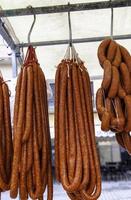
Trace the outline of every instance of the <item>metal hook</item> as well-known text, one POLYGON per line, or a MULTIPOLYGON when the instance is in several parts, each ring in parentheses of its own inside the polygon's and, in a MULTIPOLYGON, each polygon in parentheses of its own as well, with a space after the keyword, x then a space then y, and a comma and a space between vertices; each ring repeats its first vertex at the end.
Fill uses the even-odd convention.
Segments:
MULTIPOLYGON (((68 14, 68 18, 69 30, 69 44, 71 48, 72 46, 72 33, 71 22, 70 11, 70 7, 69 8, 68 14)), ((70 6, 70 5, 69 1, 68 4, 68 6, 70 6)))
MULTIPOLYGON (((114 14, 112 4, 111 5, 111 28, 110 30, 111 32, 110 31, 111 39, 113 39, 113 28, 114 14)), ((110 0, 110 3, 112 3, 112 0, 110 0)))
POLYGON ((32 23, 31 27, 28 34, 28 43, 30 44, 31 43, 30 40, 31 35, 34 25, 36 21, 36 15, 32 6, 28 6, 27 8, 31 9, 32 13, 34 17, 34 19, 32 23))

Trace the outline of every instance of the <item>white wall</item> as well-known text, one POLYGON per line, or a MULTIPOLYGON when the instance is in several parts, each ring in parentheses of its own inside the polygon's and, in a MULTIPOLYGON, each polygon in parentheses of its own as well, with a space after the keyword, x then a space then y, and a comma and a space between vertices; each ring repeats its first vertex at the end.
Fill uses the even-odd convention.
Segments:
POLYGON ((0 64, 0 70, 2 74, 5 81, 11 79, 12 77, 12 66, 10 65, 5 65, 1 64, 3 65, 0 64))

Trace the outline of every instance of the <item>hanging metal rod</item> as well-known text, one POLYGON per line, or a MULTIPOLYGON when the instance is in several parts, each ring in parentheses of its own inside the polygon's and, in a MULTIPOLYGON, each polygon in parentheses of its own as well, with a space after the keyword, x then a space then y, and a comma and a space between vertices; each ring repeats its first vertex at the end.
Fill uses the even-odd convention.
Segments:
MULTIPOLYGON (((34 46, 46 46, 55 45, 59 45, 68 44, 69 42, 69 40, 57 40, 53 41, 48 41, 36 42, 32 42, 31 45, 34 46)), ((100 37, 93 37, 89 38, 75 39, 72 40, 73 43, 83 43, 94 42, 98 42, 103 40, 108 37, 111 37, 109 36, 102 36, 100 37)), ((128 35, 114 35, 113 38, 114 40, 118 40, 131 39, 131 34, 126 34, 128 35)), ((22 47, 27 47, 30 45, 27 43, 20 43, 22 44, 17 44, 17 46, 21 48, 22 47)))
MULTIPOLYGON (((34 10, 35 14, 42 14, 57 13, 68 12, 69 10, 69 8, 71 12, 78 11, 90 10, 101 9, 115 8, 122 7, 131 6, 131 0, 115 0, 111 2, 109 1, 104 1, 96 2, 82 3, 66 5, 49 6, 45 7, 35 7, 34 10)), ((25 8, 21 8, 21 9, 1 10, 0 13, 0 17, 12 17, 17 16, 32 15, 32 13, 29 9, 25 8)))

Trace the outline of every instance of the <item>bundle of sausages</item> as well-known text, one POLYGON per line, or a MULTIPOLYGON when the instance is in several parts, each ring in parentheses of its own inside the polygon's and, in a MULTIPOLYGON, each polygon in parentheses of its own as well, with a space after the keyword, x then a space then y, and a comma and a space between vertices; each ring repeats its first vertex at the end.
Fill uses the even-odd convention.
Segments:
POLYGON ((98 56, 100 64, 102 67, 104 71, 103 79, 102 81, 101 88, 98 89, 96 96, 96 104, 99 117, 101 121, 101 130, 106 131, 110 130, 116 133, 116 138, 119 144, 123 147, 129 152, 127 153, 131 153, 131 137, 129 133, 131 130, 131 57, 127 49, 110 39, 105 39, 100 45, 98 49, 98 56))
POLYGON ((101 190, 101 177, 99 161, 97 153, 95 137, 94 126, 93 111, 90 81, 88 73, 85 67, 83 62, 79 59, 73 46, 71 49, 72 59, 67 57, 63 60, 61 62, 58 66, 55 79, 55 155, 56 177, 59 182, 61 182, 69 197, 73 200, 91 200, 89 199, 95 200, 99 197, 101 190))
POLYGON ((0 191, 10 190, 10 186, 11 172, 12 166, 13 148, 12 138, 11 119, 10 114, 10 110, 9 91, 8 86, 1 76, 0 79, 0 191))
POLYGON ((28 195, 33 199, 38 199, 42 200, 44 191, 47 185, 48 195, 48 200, 52 200, 52 185, 51 154, 49 126, 48 115, 48 109, 47 96, 46 83, 44 75, 38 63, 34 49, 31 45, 28 49, 24 64, 18 77, 16 89, 16 93, 14 111, 13 133, 14 135, 14 150, 11 181, 10 194, 11 198, 16 198, 19 189, 20 196, 21 200, 25 200, 28 199, 28 195))

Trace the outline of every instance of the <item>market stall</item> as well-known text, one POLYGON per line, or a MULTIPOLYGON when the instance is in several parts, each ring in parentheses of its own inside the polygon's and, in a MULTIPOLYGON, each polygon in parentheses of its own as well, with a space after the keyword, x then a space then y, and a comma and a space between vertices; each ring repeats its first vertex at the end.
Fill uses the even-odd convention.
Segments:
POLYGON ((108 1, 100 0, 93 1, 87 0, 78 0, 67 2, 66 0, 44 1, 17 1, 1 0, 0 5, 0 33, 1 37, 0 60, 0 89, 0 140, 1 144, 0 151, 0 188, 3 199, 18 198, 24 200, 31 198, 41 200, 46 197, 49 200, 59 198, 55 196, 61 186, 56 187, 56 182, 62 185, 63 197, 59 199, 66 198, 78 200, 95 199, 104 199, 103 192, 103 180, 108 181, 130 181, 131 125, 131 109, 130 105, 131 99, 131 57, 130 53, 131 41, 130 27, 131 15, 131 2, 128 0, 112 0, 108 1))

